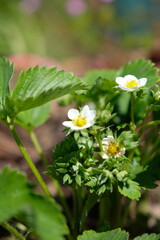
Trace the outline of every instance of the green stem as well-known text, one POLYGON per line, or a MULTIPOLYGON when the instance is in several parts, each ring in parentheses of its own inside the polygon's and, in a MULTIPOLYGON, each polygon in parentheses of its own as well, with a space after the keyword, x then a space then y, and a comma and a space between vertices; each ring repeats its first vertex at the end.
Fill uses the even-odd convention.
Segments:
POLYGON ((116 185, 115 187, 112 194, 112 204, 111 213, 112 211, 111 220, 111 226, 112 228, 116 228, 120 226, 120 221, 121 205, 121 196, 118 190, 118 188, 116 185))
POLYGON ((101 140, 100 134, 101 133, 97 132, 96 138, 99 145, 100 151, 103 151, 102 141, 101 140))
POLYGON ((58 180, 56 180, 52 178, 52 181, 56 189, 61 202, 63 206, 64 210, 66 214, 66 216, 68 220, 68 222, 71 228, 72 228, 73 224, 71 213, 66 202, 66 200, 63 192, 61 188, 61 187, 57 181, 58 180))
POLYGON ((126 199, 126 201, 127 201, 125 205, 125 209, 123 215, 123 217, 121 219, 121 223, 120 227, 123 228, 125 226, 129 211, 129 208, 131 203, 131 199, 126 199))
POLYGON ((145 117, 142 123, 141 124, 141 128, 139 132, 141 135, 142 133, 145 128, 146 127, 144 127, 147 120, 149 116, 149 115, 154 109, 156 102, 155 103, 148 107, 148 109, 145 117), (143 130, 142 131, 142 129, 143 129, 143 130))
POLYGON ((15 229, 10 225, 7 223, 2 223, 1 226, 7 230, 12 234, 18 239, 21 240, 25 240, 25 238, 15 229))
POLYGON ((155 120, 157 121, 152 121, 148 123, 147 123, 141 127, 140 132, 140 134, 142 134, 144 130, 152 126, 160 124, 160 120, 155 120))
POLYGON ((105 222, 109 223, 109 219, 110 209, 111 205, 110 198, 108 195, 108 192, 106 192, 102 197, 99 204, 99 225, 103 224, 105 222))
POLYGON ((79 199, 78 188, 77 184, 76 183, 73 187, 73 194, 74 210, 74 215, 73 224, 74 222, 73 231, 73 236, 76 238, 79 234, 79 226, 80 214, 80 210, 79 201, 81 201, 81 199, 79 199))
POLYGON ((97 201, 99 197, 100 196, 96 196, 98 195, 93 193, 91 195, 90 193, 86 201, 81 215, 80 222, 80 232, 82 232, 84 230, 86 218, 87 217, 89 212, 97 202, 97 201))
MULTIPOLYGON (((65 199, 64 194, 61 188, 61 187, 57 181, 58 180, 56 180, 52 178, 52 181, 54 186, 57 191, 58 195, 63 206, 64 210, 66 214, 67 220, 68 218, 68 223, 69 223, 71 227, 72 225, 72 219, 71 214, 65 199)), ((30 136, 33 143, 43 163, 46 168, 47 165, 47 160, 44 153, 36 136, 36 135, 32 129, 31 131, 29 131, 30 136)))
POLYGON ((131 127, 131 131, 134 132, 135 132, 135 125, 134 114, 135 104, 135 100, 134 93, 131 93, 131 124, 130 122, 131 127))
POLYGON ((35 147, 35 148, 37 151, 45 167, 47 166, 47 162, 48 163, 43 151, 36 136, 36 135, 33 130, 31 130, 29 131, 30 137, 35 147))
POLYGON ((21 140, 17 134, 16 129, 15 131, 14 125, 8 122, 8 126, 12 134, 12 135, 16 142, 22 154, 29 166, 34 175, 41 186, 43 190, 48 197, 51 197, 51 195, 46 185, 37 169, 25 148, 21 141, 21 140))

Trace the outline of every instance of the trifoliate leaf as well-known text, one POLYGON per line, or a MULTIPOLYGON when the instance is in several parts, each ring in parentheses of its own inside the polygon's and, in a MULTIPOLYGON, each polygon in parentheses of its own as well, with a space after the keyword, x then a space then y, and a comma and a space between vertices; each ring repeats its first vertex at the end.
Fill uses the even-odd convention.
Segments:
POLYGON ((15 119, 15 123, 27 129, 27 130, 31 130, 41 125, 47 121, 49 119, 51 106, 48 102, 47 104, 42 105, 42 106, 24 111, 18 114, 15 119))
POLYGON ((78 78, 72 73, 64 73, 64 70, 59 71, 55 68, 48 68, 45 66, 41 67, 35 66, 34 68, 30 68, 26 71, 22 72, 19 77, 16 85, 13 91, 12 97, 11 99, 15 114, 44 104, 52 100, 60 97, 71 92, 82 88, 82 83, 79 78, 78 78))
POLYGON ((139 79, 140 78, 147 78, 147 82, 146 85, 147 87, 151 87, 155 85, 160 79, 159 75, 158 74, 158 68, 154 67, 154 62, 153 64, 150 60, 142 59, 138 59, 140 60, 136 60, 126 63, 119 71, 119 76, 124 77, 122 76, 129 75, 133 75, 139 79))
POLYGON ((160 240, 160 234, 156 235, 157 234, 153 234, 147 235, 149 234, 144 234, 141 236, 139 236, 133 239, 134 240, 160 240))
POLYGON ((139 200, 139 199, 141 195, 140 190, 142 188, 140 188, 138 183, 129 179, 125 182, 118 182, 118 189, 121 194, 131 199, 135 200, 139 200))
POLYGON ((129 234, 124 231, 119 230, 121 229, 117 229, 110 231, 106 232, 98 233, 92 230, 83 232, 83 235, 80 236, 79 235, 77 240, 128 240, 129 234))

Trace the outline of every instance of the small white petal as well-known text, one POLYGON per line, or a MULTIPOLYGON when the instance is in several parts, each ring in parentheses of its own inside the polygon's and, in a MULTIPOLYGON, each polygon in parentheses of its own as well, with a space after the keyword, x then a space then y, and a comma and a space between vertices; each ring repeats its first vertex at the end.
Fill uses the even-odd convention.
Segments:
POLYGON ((125 81, 132 80, 136 80, 138 83, 138 79, 133 75, 126 75, 124 78, 125 81))
POLYGON ((75 118, 77 118, 80 114, 78 110, 76 109, 70 109, 68 112, 68 118, 72 120, 75 118))
POLYGON ((140 87, 145 86, 147 81, 147 78, 141 78, 140 80, 139 78, 139 83, 140 87))
POLYGON ((131 92, 134 91, 138 88, 138 84, 137 86, 130 88, 129 88, 122 86, 118 86, 123 90, 131 92))
POLYGON ((71 121, 64 121, 62 124, 67 127, 72 128, 70 127, 74 126, 73 122, 71 121))
POLYGON ((89 112, 87 117, 91 119, 89 120, 94 120, 96 116, 96 111, 94 110, 90 110, 90 112, 89 112))
POLYGON ((116 83, 121 84, 119 85, 123 84, 124 80, 124 78, 122 77, 117 77, 116 79, 116 83))
POLYGON ((102 140, 102 144, 107 145, 109 145, 111 141, 112 142, 116 142, 115 141, 114 137, 109 135, 107 138, 103 138, 102 140))
POLYGON ((86 125, 82 127, 75 126, 73 125, 74 126, 70 128, 73 130, 79 130, 87 128, 87 126, 86 125))
POLYGON ((74 126, 74 125, 70 128, 73 130, 78 130, 82 129, 82 127, 74 126))
POLYGON ((81 112, 81 116, 86 117, 88 117, 90 110, 88 105, 85 105, 82 110, 81 112))
POLYGON ((102 153, 102 158, 104 159, 108 159, 108 155, 104 153, 103 155, 102 153))
POLYGON ((125 154, 125 148, 121 148, 121 151, 120 149, 121 156, 125 154))
POLYGON ((115 141, 114 137, 109 135, 107 138, 109 143, 114 142, 115 142, 115 141))

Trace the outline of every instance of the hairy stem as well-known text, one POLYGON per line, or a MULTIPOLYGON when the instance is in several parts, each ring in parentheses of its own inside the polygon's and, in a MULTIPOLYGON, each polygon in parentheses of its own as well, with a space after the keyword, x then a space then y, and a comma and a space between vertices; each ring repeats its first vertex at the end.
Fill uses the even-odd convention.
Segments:
POLYGON ((47 166, 47 160, 41 147, 38 140, 36 135, 32 129, 30 132, 29 130, 29 134, 32 141, 35 147, 35 148, 37 151, 45 167, 47 166))
POLYGON ((30 168, 40 185, 43 190, 48 197, 51 197, 51 195, 45 183, 36 167, 33 162, 25 148, 15 129, 13 124, 9 123, 11 124, 8 124, 8 126, 12 134, 12 135, 16 142, 23 156, 28 164, 30 168))
MULTIPOLYGON (((66 214, 66 216, 68 220, 69 225, 72 226, 72 219, 70 211, 66 202, 64 194, 59 183, 53 178, 52 177, 52 182, 55 188, 56 189, 61 202, 64 210, 66 214)), ((40 144, 34 131, 32 130, 29 132, 30 136, 30 137, 35 147, 35 148, 37 151, 45 167, 47 166, 47 160, 43 151, 40 144)))
POLYGON ((133 132, 135 132, 135 124, 134 115, 135 103, 135 99, 133 91, 131 94, 131 123, 130 124, 132 133, 133 132))
POLYGON ((7 223, 2 223, 1 226, 7 230, 12 234, 19 240, 25 240, 25 238, 14 228, 9 224, 7 223))
POLYGON ((87 199, 84 205, 84 208, 83 208, 80 220, 80 232, 82 232, 84 230, 85 226, 85 222, 88 215, 88 214, 95 204, 96 204, 99 197, 100 196, 96 196, 98 195, 93 193, 91 194, 89 194, 87 199))

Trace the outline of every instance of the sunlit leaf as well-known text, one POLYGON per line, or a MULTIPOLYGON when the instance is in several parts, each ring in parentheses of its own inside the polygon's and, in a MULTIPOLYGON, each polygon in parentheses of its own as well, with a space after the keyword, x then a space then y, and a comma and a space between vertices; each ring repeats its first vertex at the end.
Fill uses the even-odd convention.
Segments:
POLYGON ((126 231, 121 231, 120 229, 116 229, 111 231, 106 232, 98 233, 94 231, 90 230, 92 231, 85 231, 82 235, 78 237, 78 240, 128 240, 128 233, 124 232, 126 231))
POLYGON ((118 189, 121 194, 131 199, 135 200, 139 200, 139 199, 141 195, 140 190, 142 188, 140 188, 138 183, 129 179, 128 181, 124 183, 125 182, 119 182, 118 189))
POLYGON ((160 234, 156 235, 157 234, 153 234, 147 235, 149 234, 144 234, 141 236, 137 236, 139 237, 134 238, 134 240, 160 240, 160 234))
POLYGON ((26 71, 22 72, 19 77, 16 85, 13 91, 12 97, 11 99, 15 114, 44 104, 52 100, 60 97, 71 92, 82 88, 82 83, 79 78, 78 78, 72 73, 65 73, 63 70, 59 71, 55 68, 48 68, 45 66, 41 67, 35 66, 34 68, 30 68, 26 71))

